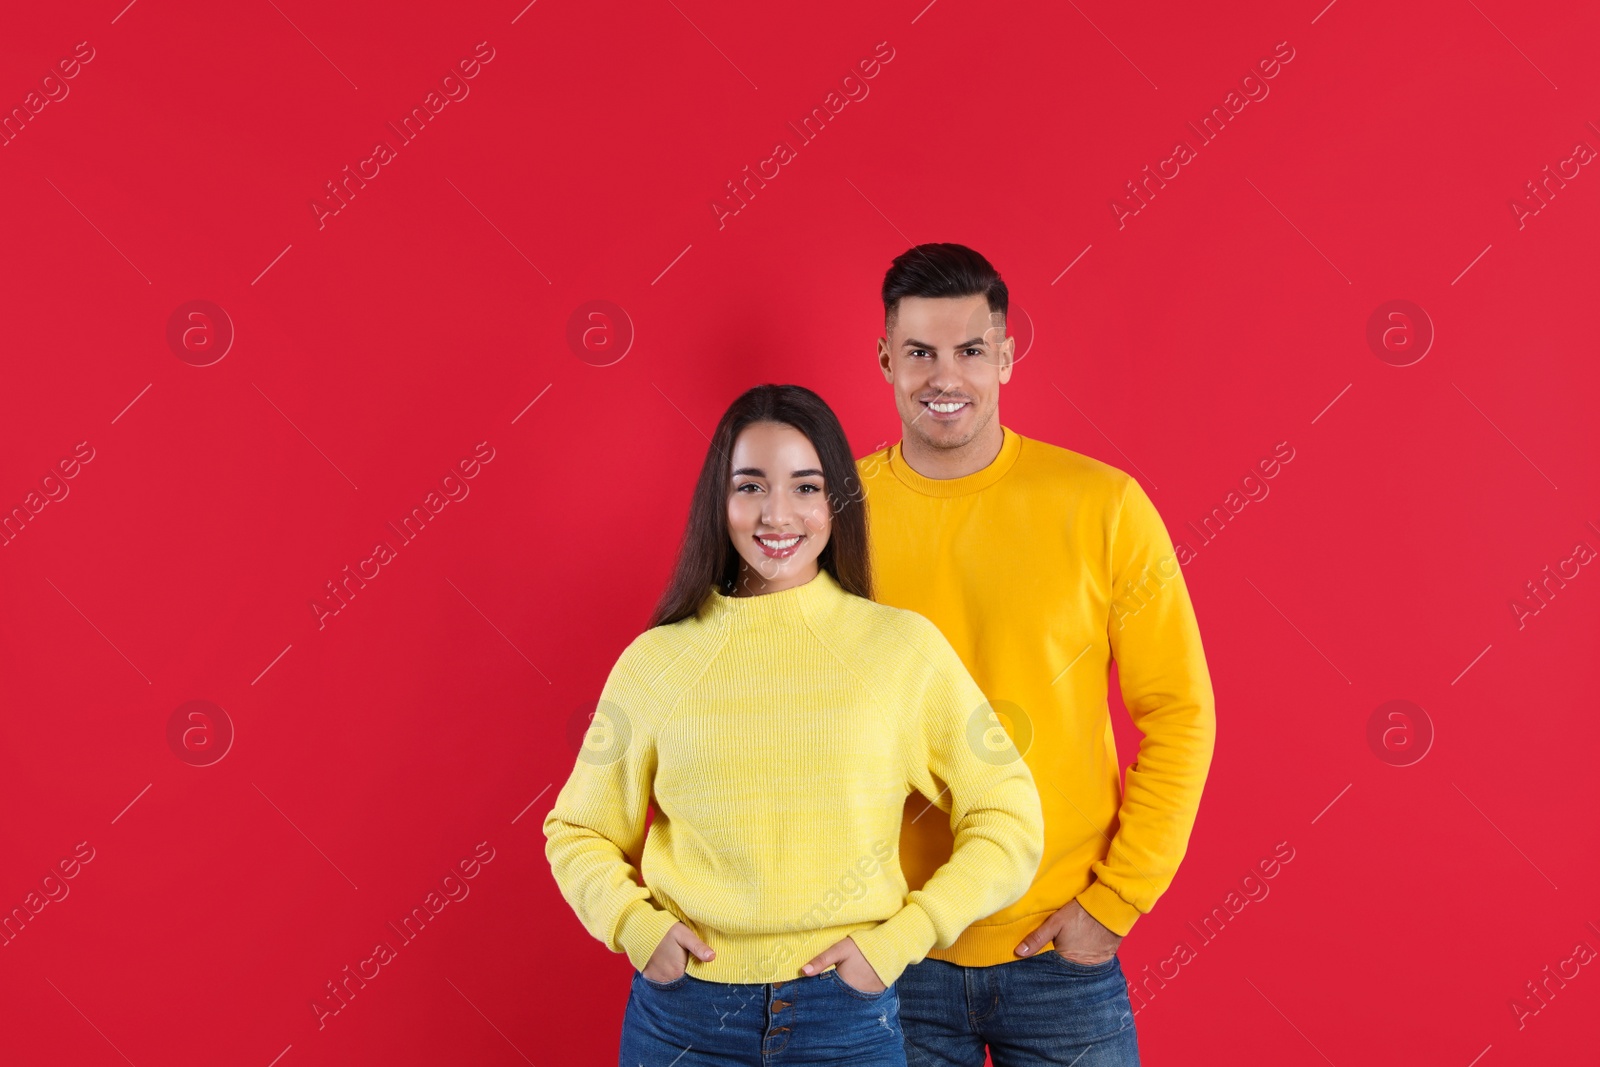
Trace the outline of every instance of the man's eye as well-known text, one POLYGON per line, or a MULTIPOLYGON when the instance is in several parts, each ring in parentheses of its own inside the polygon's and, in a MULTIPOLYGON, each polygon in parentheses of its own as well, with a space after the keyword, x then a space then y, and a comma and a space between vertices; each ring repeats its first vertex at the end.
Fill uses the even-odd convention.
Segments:
POLYGON ((983 349, 976 346, 971 346, 965 350, 968 354, 975 355, 983 355, 983 349))
POLYGON ((927 350, 923 349, 914 349, 909 353, 914 356, 927 354, 927 350))

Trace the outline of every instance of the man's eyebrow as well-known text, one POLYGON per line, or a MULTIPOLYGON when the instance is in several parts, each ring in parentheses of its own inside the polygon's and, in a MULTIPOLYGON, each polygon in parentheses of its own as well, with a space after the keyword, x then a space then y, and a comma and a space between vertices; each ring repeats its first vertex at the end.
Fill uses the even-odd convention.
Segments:
MULTIPOLYGON (((901 347, 910 347, 932 349, 936 350, 937 346, 915 339, 907 339, 901 347)), ((981 337, 976 337, 953 346, 957 349, 980 345, 988 343, 981 337)))
MULTIPOLYGON (((766 477, 764 469, 747 467, 738 469, 732 472, 734 476, 747 475, 758 477, 766 477)), ((805 469, 793 471, 791 477, 797 478, 811 476, 823 476, 824 472, 816 469, 805 469)))

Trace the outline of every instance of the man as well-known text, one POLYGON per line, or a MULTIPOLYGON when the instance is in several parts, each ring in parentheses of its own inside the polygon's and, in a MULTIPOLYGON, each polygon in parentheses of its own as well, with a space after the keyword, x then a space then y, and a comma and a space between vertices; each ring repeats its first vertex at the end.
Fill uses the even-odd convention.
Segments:
MULTIPOLYGON (((938 946, 898 979, 908 1067, 983 1067, 986 1049, 996 1067, 1137 1065, 1134 1018, 1116 948, 1168 887, 1185 852, 1214 748, 1214 697, 1191 602, 1166 527, 1141 486, 1125 472, 1089 457, 1018 434, 999 420, 999 388, 1013 376, 1014 339, 1006 335, 1007 285, 984 257, 960 244, 923 244, 897 257, 884 278, 885 336, 878 341, 878 360, 903 422, 901 441, 857 461, 868 506, 876 600, 922 613, 940 626, 990 701, 975 712, 968 740, 978 751, 1004 752, 990 731, 1005 726, 1037 781, 1046 824, 1045 855, 1030 890, 1017 903, 971 926, 952 944, 938 946), (1124 703, 1143 738, 1123 789, 1107 702, 1109 665, 1114 659, 1124 703)), ((914 794, 904 816, 899 860, 912 892, 951 854, 949 821, 914 794)))

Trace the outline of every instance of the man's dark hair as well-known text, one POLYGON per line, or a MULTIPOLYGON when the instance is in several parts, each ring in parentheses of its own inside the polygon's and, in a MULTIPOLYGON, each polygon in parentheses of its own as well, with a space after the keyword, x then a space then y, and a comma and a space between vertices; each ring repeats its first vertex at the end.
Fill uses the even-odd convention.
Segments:
POLYGON ((991 312, 1008 313, 1008 289, 998 272, 981 254, 966 246, 954 243, 927 243, 913 247, 895 258, 885 276, 882 289, 886 326, 894 321, 900 299, 907 296, 935 298, 983 295, 991 312))

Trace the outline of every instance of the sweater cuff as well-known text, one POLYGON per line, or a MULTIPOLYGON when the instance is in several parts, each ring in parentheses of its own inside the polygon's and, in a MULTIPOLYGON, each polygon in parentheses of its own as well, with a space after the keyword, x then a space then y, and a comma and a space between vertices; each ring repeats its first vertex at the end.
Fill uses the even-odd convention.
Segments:
POLYGON ((937 941, 937 933, 927 912, 916 903, 907 903, 900 911, 875 927, 853 933, 849 935, 885 986, 892 985, 909 965, 922 960, 937 941))
POLYGON ((627 955, 635 970, 642 971, 665 937, 668 930, 679 921, 674 914, 656 907, 647 898, 631 901, 621 915, 615 933, 615 941, 627 955))
POLYGON ((1133 905, 1127 902, 1108 886, 1099 881, 1094 881, 1075 899, 1090 916, 1119 936, 1126 936, 1142 913, 1133 905))

